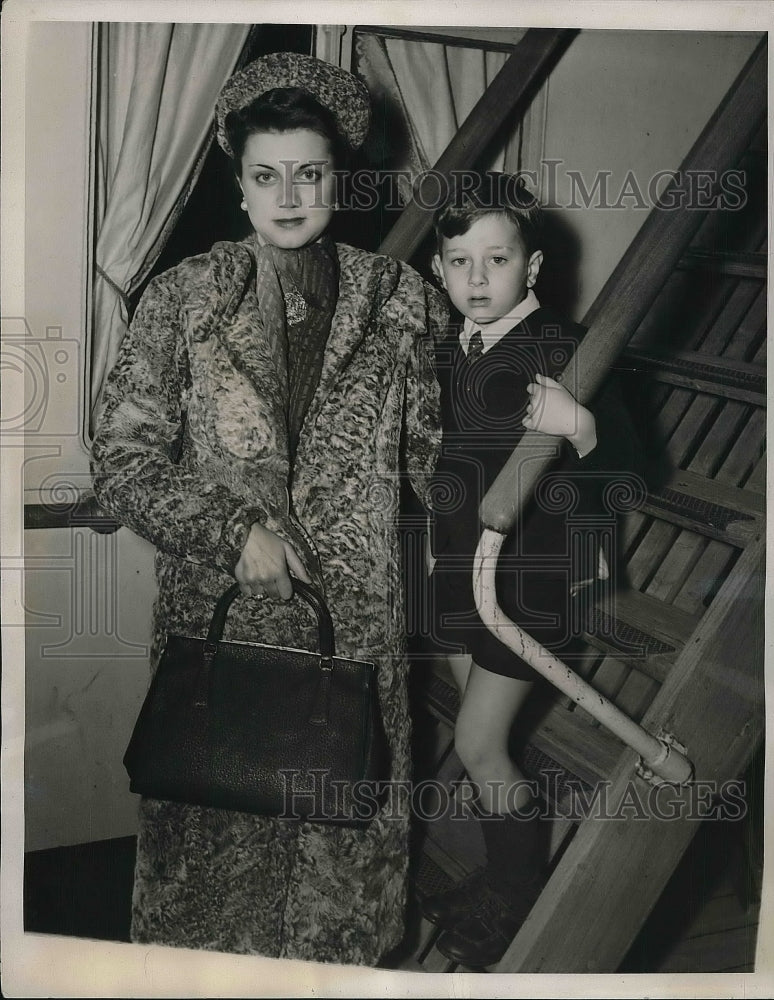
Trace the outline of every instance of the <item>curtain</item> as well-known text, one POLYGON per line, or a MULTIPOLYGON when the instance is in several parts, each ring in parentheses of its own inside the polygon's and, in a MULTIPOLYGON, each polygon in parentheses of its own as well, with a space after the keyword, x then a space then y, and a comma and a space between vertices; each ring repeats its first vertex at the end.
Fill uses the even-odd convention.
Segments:
POLYGON ((91 378, 92 423, 98 410, 102 385, 114 362, 128 323, 127 296, 140 284, 152 268, 195 183, 213 137, 214 106, 221 88, 234 69, 250 32, 251 25, 108 23, 98 25, 95 223, 96 241, 92 321, 91 378))
MULTIPOLYGON (((357 68, 375 99, 376 107, 391 108, 398 113, 406 133, 405 148, 399 152, 395 169, 410 170, 412 182, 417 174, 433 167, 478 100, 507 60, 509 53, 433 42, 421 42, 359 33, 356 42, 357 68)), ((511 172, 534 170, 539 181, 547 84, 544 84, 519 123, 501 148, 481 168, 511 172)), ((402 182, 401 193, 406 202, 410 197, 410 183, 402 182)), ((530 185, 535 194, 540 194, 534 185, 530 185)))

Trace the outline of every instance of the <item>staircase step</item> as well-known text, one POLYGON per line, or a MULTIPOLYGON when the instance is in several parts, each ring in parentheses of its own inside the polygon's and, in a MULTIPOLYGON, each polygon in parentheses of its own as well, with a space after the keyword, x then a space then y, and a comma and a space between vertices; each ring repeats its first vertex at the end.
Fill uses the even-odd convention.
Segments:
MULTIPOLYGON (((550 859, 554 866, 573 835, 577 822, 569 812, 572 793, 588 796, 599 783, 609 779, 625 746, 603 728, 590 725, 581 715, 556 704, 549 707, 538 703, 522 715, 514 755, 527 777, 534 779, 558 813, 551 821, 550 859), (561 816, 563 805, 568 816, 561 816)), ((427 822, 414 885, 416 895, 420 898, 448 888, 481 860, 475 860, 469 850, 461 852, 458 840, 448 842, 444 832, 448 825, 441 822, 427 822)), ((429 710, 445 723, 452 725, 460 704, 457 689, 442 659, 426 680, 426 700, 429 710)), ((436 946, 440 931, 420 916, 411 961, 427 972, 466 971, 443 956, 436 946)), ((442 783, 459 775, 451 752, 436 776, 442 783)))
POLYGON ((686 470, 674 470, 666 486, 649 493, 641 509, 658 518, 697 533, 741 548, 758 536, 764 527, 765 499, 763 495, 731 486, 686 470))
POLYGON ((645 370, 660 382, 691 388, 697 391, 753 404, 762 407, 766 407, 766 366, 735 360, 728 360, 713 355, 690 351, 667 353, 639 350, 627 350, 622 356, 621 364, 629 370, 645 370))
POLYGON ((592 726, 578 714, 556 704, 551 710, 526 731, 524 737, 526 743, 522 756, 524 770, 542 783, 543 777, 558 767, 567 774, 558 776, 553 787, 557 794, 548 796, 560 806, 570 791, 570 784, 591 787, 609 778, 620 757, 625 745, 604 728, 592 726))
POLYGON ((709 251, 691 247, 681 258, 677 266, 682 270, 712 270, 733 277, 749 278, 765 280, 767 275, 767 259, 765 254, 761 253, 728 252, 722 251, 709 251))
POLYGON ((701 618, 700 614, 694 615, 638 591, 620 590, 598 602, 592 609, 588 630, 583 634, 586 641, 601 651, 611 654, 618 660, 659 680, 663 680, 669 668, 698 625, 701 618))

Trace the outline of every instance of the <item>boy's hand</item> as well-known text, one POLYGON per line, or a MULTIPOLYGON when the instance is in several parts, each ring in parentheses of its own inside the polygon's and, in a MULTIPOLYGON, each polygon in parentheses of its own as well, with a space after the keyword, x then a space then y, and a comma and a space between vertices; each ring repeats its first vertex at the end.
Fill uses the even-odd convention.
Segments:
POLYGON ((586 408, 579 404, 566 388, 551 378, 537 373, 534 382, 529 384, 527 388, 530 398, 523 426, 531 430, 564 437, 574 446, 580 457, 585 457, 596 445, 596 428, 594 416, 586 408))

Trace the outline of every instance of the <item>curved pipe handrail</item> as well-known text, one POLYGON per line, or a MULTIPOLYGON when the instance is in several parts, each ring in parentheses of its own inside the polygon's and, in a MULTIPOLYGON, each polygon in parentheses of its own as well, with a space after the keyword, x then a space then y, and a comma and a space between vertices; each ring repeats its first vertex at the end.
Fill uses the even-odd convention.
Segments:
POLYGON ((552 684, 588 712, 615 735, 640 755, 642 765, 663 781, 681 785, 690 780, 693 773, 692 765, 685 755, 666 739, 651 735, 506 616, 497 602, 495 587, 495 570, 500 550, 506 536, 491 529, 484 529, 474 559, 473 586, 476 603, 481 619, 498 639, 552 684))

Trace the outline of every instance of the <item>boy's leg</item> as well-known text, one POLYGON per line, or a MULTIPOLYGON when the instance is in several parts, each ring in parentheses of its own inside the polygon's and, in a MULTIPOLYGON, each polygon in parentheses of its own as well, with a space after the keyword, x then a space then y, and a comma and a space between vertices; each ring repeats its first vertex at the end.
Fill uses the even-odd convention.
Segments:
POLYGON ((489 965, 499 960, 537 898, 542 882, 543 843, 538 801, 534 799, 530 785, 507 751, 513 720, 530 693, 532 682, 494 674, 473 662, 455 731, 457 751, 474 783, 479 787, 479 817, 486 847, 487 863, 477 900, 467 913, 448 923, 448 928, 437 943, 440 951, 460 963, 474 967, 489 965))
POLYGON ((487 851, 487 867, 476 871, 453 890, 423 900, 422 908, 426 917, 441 926, 450 928, 470 917, 493 889, 508 899, 514 896, 522 899, 524 883, 533 875, 532 850, 528 842, 534 839, 535 824, 512 817, 509 813, 514 809, 524 811, 531 807, 531 792, 524 782, 524 776, 508 754, 508 737, 515 717, 531 690, 532 683, 490 673, 463 656, 448 660, 458 684, 464 692, 455 730, 455 745, 473 783, 480 788, 481 794, 475 802, 475 812, 481 822, 487 851))
POLYGON ((504 814, 522 808, 529 803, 532 794, 524 784, 525 778, 510 756, 508 749, 509 737, 515 717, 530 694, 532 682, 495 674, 472 662, 455 728, 455 748, 472 782, 479 787, 479 805, 482 812, 504 814))
POLYGON ((532 682, 491 673, 473 662, 455 733, 457 751, 472 781, 480 789, 477 804, 487 855, 487 867, 489 886, 511 903, 519 901, 525 886, 531 885, 542 866, 539 815, 539 801, 534 797, 532 785, 510 756, 508 747, 513 721, 532 690, 532 682))

